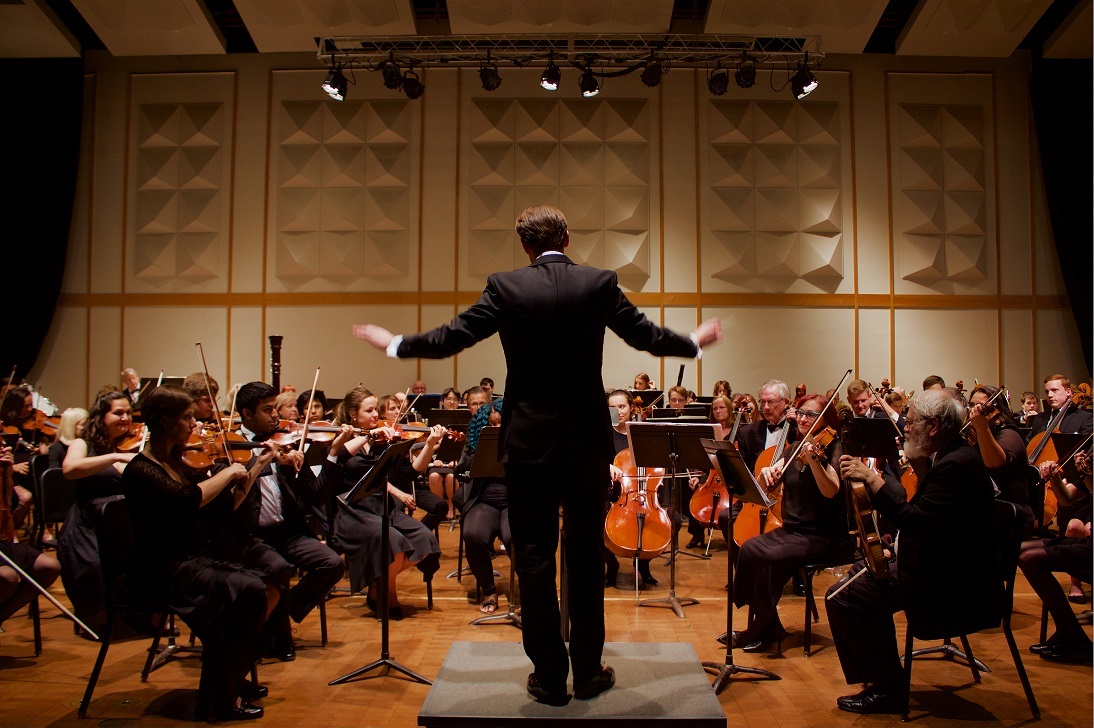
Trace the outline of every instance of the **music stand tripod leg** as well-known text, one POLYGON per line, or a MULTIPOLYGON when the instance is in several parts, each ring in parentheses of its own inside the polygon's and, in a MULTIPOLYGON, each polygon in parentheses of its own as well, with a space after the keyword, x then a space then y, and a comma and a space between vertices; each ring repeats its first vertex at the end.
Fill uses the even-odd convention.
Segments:
MULTIPOLYGON (((727 558, 727 582, 726 655, 724 663, 708 662, 702 663, 704 670, 717 674, 711 686, 715 693, 719 694, 729 685, 730 679, 736 674, 758 675, 761 679, 781 680, 780 676, 770 671, 758 668, 738 666, 733 663, 733 646, 734 566, 732 558, 727 558)), ((730 524, 729 532, 732 536, 735 517, 733 513, 733 496, 730 490, 729 501, 730 524)))

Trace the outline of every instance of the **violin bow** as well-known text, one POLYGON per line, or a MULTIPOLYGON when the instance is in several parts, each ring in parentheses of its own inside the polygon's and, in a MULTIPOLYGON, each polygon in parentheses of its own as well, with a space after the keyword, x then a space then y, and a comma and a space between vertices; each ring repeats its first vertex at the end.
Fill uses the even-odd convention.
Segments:
MULTIPOLYGON (((405 413, 401 413, 399 419, 405 417, 409 418, 409 412, 411 411, 416 403, 423 393, 418 393, 415 397, 407 406, 405 413)), ((409 387, 407 392, 409 395, 409 387)), ((407 420, 409 424, 409 419, 407 420)))
POLYGON ((1086 448, 1094 437, 1094 432, 1085 438, 1065 459, 1056 466, 1048 476, 1041 478, 1041 483, 1047 483, 1053 477, 1058 474, 1062 473, 1066 465, 1073 460, 1078 452, 1086 448))
MULTIPOLYGON (((884 412, 884 404, 882 400, 875 389, 873 388, 871 383, 867 382, 867 387, 873 397, 881 406, 882 411, 884 412)), ((902 441, 904 437, 903 433, 900 430, 890 416, 886 412, 886 418, 892 425, 897 434, 897 437, 902 441)))
MULTIPOLYGON (((210 378, 202 344, 199 340, 196 344, 199 352, 204 374, 206 378, 205 383, 207 393, 214 408, 214 414, 219 415, 216 411, 216 403, 212 393, 210 382, 210 378)), ((224 451, 228 458, 231 465, 231 452, 229 448, 225 429, 221 423, 219 416, 215 416, 214 419, 224 451)), ((231 419, 234 418, 235 402, 235 396, 233 393, 232 410, 230 414, 229 427, 231 426, 231 419)))
MULTIPOLYGON (((146 444, 149 432, 147 425, 144 425, 141 439, 138 448, 138 452, 143 451, 146 444)), ((155 387, 161 386, 164 376, 164 370, 161 368, 155 387)), ((144 392, 143 391, 138 393, 138 397, 144 392)))
POLYGON ((313 385, 310 392, 308 405, 301 433, 301 438, 298 447, 298 452, 303 452, 303 448, 307 438, 308 430, 311 414, 312 406, 314 402, 318 379, 320 371, 320 366, 317 366, 313 380, 313 385))

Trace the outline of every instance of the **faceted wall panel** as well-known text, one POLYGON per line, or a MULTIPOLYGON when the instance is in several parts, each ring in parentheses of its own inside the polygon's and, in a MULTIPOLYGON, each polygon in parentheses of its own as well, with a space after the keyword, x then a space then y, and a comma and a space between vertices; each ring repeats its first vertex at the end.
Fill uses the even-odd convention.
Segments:
POLYGON ((704 242, 704 271, 717 289, 719 280, 738 289, 762 291, 836 291, 844 277, 844 174, 841 144, 844 128, 838 101, 806 103, 777 100, 758 101, 713 99, 707 102, 707 238, 704 242))
POLYGON ((566 215, 571 237, 569 255, 576 261, 617 271, 623 286, 637 290, 650 278, 650 113, 646 99, 584 100, 546 100, 483 98, 468 103, 465 136, 469 149, 465 170, 468 199, 464 233, 467 245, 467 272, 476 278, 516 267, 525 261, 513 226, 517 215, 529 205, 545 203, 559 206, 566 215))
POLYGON ((162 83, 163 76, 139 76, 134 78, 134 100, 131 107, 129 205, 126 290, 133 292, 204 292, 225 290, 231 202, 232 115, 231 74, 204 74, 207 89, 192 88, 196 81, 189 76, 162 83))

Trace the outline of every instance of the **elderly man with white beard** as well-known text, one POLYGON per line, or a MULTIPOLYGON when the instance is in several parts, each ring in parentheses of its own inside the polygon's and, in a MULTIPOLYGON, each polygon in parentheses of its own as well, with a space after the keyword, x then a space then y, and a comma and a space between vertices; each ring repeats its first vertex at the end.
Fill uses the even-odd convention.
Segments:
POLYGON ((894 549, 897 555, 890 565, 890 579, 877 579, 869 572, 845 586, 846 581, 863 568, 861 564, 831 588, 826 603, 835 645, 848 684, 865 684, 860 693, 838 698, 837 705, 843 711, 859 713, 899 713, 902 675, 893 614, 901 610, 925 632, 952 628, 955 635, 999 626, 1000 586, 996 565, 985 562, 994 538, 993 486, 979 455, 958 434, 965 419, 965 406, 945 390, 931 390, 915 396, 907 417, 904 450, 920 481, 916 494, 909 500, 899 481, 865 466, 861 460, 847 456, 840 457, 840 473, 845 479, 865 483, 875 509, 899 530, 894 549))

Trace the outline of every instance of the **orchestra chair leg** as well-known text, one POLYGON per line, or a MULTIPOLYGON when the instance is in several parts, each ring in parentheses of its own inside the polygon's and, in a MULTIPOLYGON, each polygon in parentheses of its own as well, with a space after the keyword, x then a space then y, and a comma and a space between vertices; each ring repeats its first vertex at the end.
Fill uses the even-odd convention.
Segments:
POLYGON ((1014 664, 1025 694, 1032 715, 1035 720, 1040 720, 1040 711, 1027 674, 1024 665, 1022 658, 1013 634, 1011 622, 1011 613, 1004 614, 1002 627, 1014 664))
POLYGON ((109 616, 107 626, 100 638, 101 644, 83 697, 78 708, 78 718, 86 718, 89 705, 106 657, 116 625, 117 615, 113 613, 109 616))
POLYGON ((318 609, 320 617, 321 643, 321 647, 326 647, 328 643, 328 635, 327 618, 325 604, 328 597, 324 597, 318 604, 318 609))
POLYGON ((426 585, 427 599, 427 608, 431 611, 434 607, 433 595, 432 582, 432 575, 424 579, 426 585))
POLYGON ((977 662, 978 662, 974 656, 966 635, 960 635, 960 639, 962 644, 963 649, 967 657, 968 665, 971 671, 974 683, 980 683, 981 679, 979 671, 977 667, 977 662))
POLYGON ((908 722, 910 710, 910 693, 912 669, 912 656, 914 639, 910 627, 906 636, 904 655, 907 657, 903 661, 904 680, 900 699, 902 711, 900 715, 901 722, 908 722))
POLYGON ((42 639, 39 597, 36 595, 29 604, 28 615, 32 621, 34 645, 34 654, 36 658, 42 655, 42 639))
MULTIPOLYGON (((148 653, 141 675, 141 682, 147 682, 150 674, 153 668, 153 663, 156 657, 159 653, 159 643, 165 627, 168 623, 168 614, 165 613, 160 615, 154 626, 153 640, 147 651, 148 653)), ((173 630, 173 616, 170 621, 173 630)))

